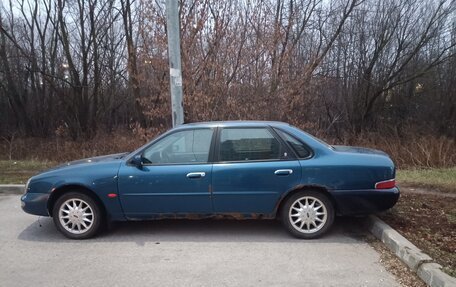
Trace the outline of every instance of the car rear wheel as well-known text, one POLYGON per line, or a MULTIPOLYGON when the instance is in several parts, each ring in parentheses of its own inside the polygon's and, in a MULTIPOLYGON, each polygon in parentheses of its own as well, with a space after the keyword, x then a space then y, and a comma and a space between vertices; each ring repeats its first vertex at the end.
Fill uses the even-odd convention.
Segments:
POLYGON ((53 220, 58 230, 67 237, 71 239, 87 239, 96 235, 100 229, 102 218, 102 214, 99 206, 93 198, 81 192, 68 192, 57 199, 53 209, 53 220))
POLYGON ((321 192, 317 191, 301 191, 290 196, 285 202, 283 206, 281 216, 284 224, 288 231, 294 236, 299 238, 308 239, 317 238, 326 233, 333 223, 334 219, 334 208, 331 202, 327 196, 321 192))

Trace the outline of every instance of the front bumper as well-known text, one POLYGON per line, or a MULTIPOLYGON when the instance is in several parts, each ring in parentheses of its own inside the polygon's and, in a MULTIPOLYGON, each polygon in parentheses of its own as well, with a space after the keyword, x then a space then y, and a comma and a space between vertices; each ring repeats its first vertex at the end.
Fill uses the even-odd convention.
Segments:
POLYGON ((337 210, 340 215, 363 215, 375 213, 386 210, 394 206, 400 197, 400 189, 396 187, 391 189, 353 190, 335 190, 330 192, 335 201, 337 210))
POLYGON ((49 216, 47 206, 49 195, 48 193, 25 193, 21 198, 21 206, 23 210, 27 213, 35 215, 45 216, 49 216))

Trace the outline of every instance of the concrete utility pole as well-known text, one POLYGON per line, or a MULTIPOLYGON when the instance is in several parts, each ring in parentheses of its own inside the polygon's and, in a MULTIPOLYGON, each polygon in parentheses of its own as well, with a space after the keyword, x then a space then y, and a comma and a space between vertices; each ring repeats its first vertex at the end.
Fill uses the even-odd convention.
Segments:
POLYGON ((168 50, 170 73, 170 86, 172 109, 172 117, 173 127, 184 123, 183 104, 182 100, 183 98, 181 65, 180 42, 180 30, 179 19, 178 0, 166 0, 167 28, 168 50))

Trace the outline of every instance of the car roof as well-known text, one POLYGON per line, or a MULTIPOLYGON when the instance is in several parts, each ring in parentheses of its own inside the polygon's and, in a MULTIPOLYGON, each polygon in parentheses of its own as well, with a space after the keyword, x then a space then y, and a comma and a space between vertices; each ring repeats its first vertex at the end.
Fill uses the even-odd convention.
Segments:
POLYGON ((289 124, 283 122, 273 121, 252 121, 241 120, 237 121, 219 121, 203 122, 187 123, 180 126, 178 126, 183 128, 186 127, 234 127, 265 126, 285 126, 283 125, 289 126, 289 124))

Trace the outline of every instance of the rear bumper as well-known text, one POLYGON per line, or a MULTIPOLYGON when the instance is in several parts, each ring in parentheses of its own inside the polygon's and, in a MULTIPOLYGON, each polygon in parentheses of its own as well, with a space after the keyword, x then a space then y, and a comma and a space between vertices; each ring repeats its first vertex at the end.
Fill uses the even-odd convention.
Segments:
POLYGON ((45 216, 49 216, 47 208, 47 204, 49 196, 49 194, 47 193, 25 193, 21 198, 21 206, 23 210, 27 213, 35 215, 45 216))
POLYGON ((375 213, 386 210, 394 206, 400 197, 400 192, 399 188, 395 187, 396 188, 380 190, 382 189, 362 190, 335 190, 330 192, 335 201, 338 214, 343 215, 363 215, 375 213))

